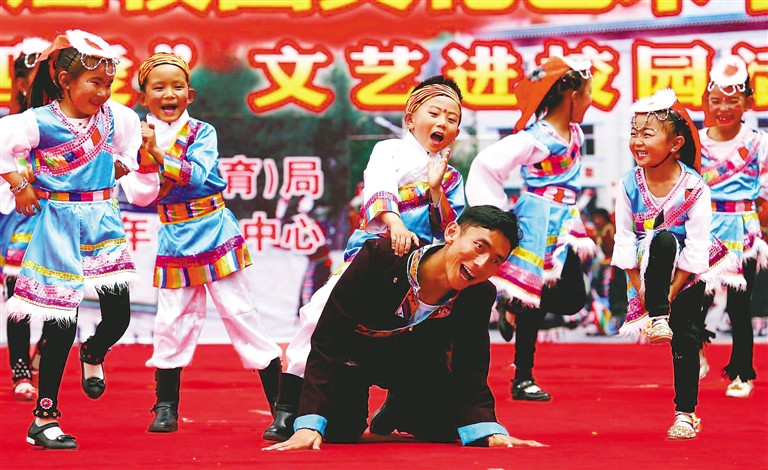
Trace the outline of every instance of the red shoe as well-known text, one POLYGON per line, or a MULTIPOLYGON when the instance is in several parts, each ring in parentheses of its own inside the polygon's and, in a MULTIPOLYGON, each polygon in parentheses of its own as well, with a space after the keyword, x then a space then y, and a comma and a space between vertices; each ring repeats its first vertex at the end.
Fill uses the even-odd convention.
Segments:
POLYGON ((14 383, 13 390, 14 400, 22 402, 33 401, 37 399, 37 391, 35 387, 30 379, 23 378, 14 383))

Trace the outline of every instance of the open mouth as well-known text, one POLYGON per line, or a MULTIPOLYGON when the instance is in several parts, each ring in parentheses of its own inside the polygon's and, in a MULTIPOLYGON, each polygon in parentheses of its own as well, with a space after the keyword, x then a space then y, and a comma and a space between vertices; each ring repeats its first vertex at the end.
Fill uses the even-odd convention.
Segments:
POLYGON ((463 279, 470 282, 474 280, 475 280, 475 276, 473 276, 467 267, 461 264, 460 269, 460 274, 463 279))
POLYGON ((436 132, 430 135, 430 138, 434 145, 435 144, 441 144, 444 139, 444 135, 440 133, 436 132))
POLYGON ((172 115, 176 111, 178 107, 175 105, 164 105, 166 106, 161 106, 161 109, 164 114, 168 115, 172 115))

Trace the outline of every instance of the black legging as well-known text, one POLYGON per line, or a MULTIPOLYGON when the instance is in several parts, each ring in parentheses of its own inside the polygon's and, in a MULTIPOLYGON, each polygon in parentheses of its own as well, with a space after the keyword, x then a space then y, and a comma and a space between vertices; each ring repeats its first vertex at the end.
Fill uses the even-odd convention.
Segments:
MULTIPOLYGON (((9 351, 9 359, 14 383, 22 379, 31 379, 29 348, 31 335, 30 330, 30 322, 28 318, 17 320, 11 319, 10 316, 7 320, 7 340, 9 351)), ((6 287, 7 297, 10 298, 13 294, 16 282, 16 276, 6 278, 6 287)))
POLYGON ((538 332, 547 312, 563 315, 571 315, 583 308, 587 299, 587 295, 579 258, 570 248, 560 278, 553 286, 545 286, 542 290, 540 308, 523 307, 516 317, 515 358, 514 362, 516 369, 514 381, 531 380, 538 332))
POLYGON ((101 315, 101 321, 97 326, 94 333, 82 346, 81 360, 91 364, 101 364, 108 350, 119 341, 129 326, 130 320, 130 301, 129 290, 125 285, 112 291, 98 292, 101 315))
MULTIPOLYGON (((61 414, 58 408, 58 393, 67 359, 76 335, 77 325, 76 321, 63 324, 52 321, 45 321, 43 329, 43 336, 46 341, 41 355, 37 406, 33 412, 35 416, 43 418, 57 417, 61 414)), ((83 345, 81 350, 88 356, 82 361, 95 364, 103 362, 106 352, 120 339, 127 329, 130 319, 130 300, 128 287, 116 287, 112 291, 99 292, 101 320, 94 334, 83 345)))
MULTIPOLYGON (((733 380, 738 376, 742 381, 753 380, 757 377, 753 364, 754 336, 751 315, 750 304, 756 269, 756 262, 753 258, 744 263, 744 275, 747 285, 746 290, 742 291, 728 287, 726 309, 731 322, 732 346, 729 363, 723 370, 723 374, 733 380)), ((713 296, 705 296, 703 311, 706 315, 713 302, 713 296)))
POLYGON ((703 326, 703 313, 701 307, 704 295, 705 285, 702 281, 697 283, 679 293, 672 303, 669 324, 673 332, 673 337, 671 341, 671 349, 673 360, 675 397, 674 401, 676 405, 675 411, 688 412, 693 412, 697 403, 699 380, 699 351, 702 347, 704 341, 708 339, 703 326))
POLYGON ((667 231, 662 231, 653 238, 647 253, 648 263, 644 274, 645 290, 645 305, 650 317, 654 317, 668 315, 670 310, 669 294, 677 251, 677 242, 673 234, 667 231))
POLYGON ((58 393, 67 359, 75 338, 77 329, 77 321, 70 321, 65 324, 50 320, 43 323, 43 337, 47 339, 41 355, 39 375, 38 398, 33 414, 40 418, 57 418, 61 415, 58 406, 58 393))

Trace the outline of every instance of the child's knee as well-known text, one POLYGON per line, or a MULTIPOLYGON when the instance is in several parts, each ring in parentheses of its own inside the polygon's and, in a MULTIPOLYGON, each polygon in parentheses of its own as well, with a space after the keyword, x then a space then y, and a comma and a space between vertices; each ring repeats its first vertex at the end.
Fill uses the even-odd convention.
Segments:
POLYGON ((674 235, 667 231, 662 231, 655 236, 652 241, 650 246, 650 250, 655 253, 662 254, 674 254, 677 249, 677 241, 674 235))

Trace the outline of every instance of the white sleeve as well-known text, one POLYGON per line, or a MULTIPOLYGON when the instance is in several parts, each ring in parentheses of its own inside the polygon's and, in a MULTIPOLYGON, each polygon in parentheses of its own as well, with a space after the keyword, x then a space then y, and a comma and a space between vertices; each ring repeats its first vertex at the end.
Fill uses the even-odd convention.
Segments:
POLYGON ((131 109, 119 103, 112 101, 108 101, 114 117, 114 139, 113 143, 115 159, 123 163, 126 167, 133 172, 139 168, 137 155, 142 142, 140 121, 138 115, 131 109))
POLYGON ((760 188, 758 196, 768 201, 768 133, 761 131, 761 141, 758 149, 759 177, 758 175, 760 188))
POLYGON ((28 152, 39 144, 39 130, 36 118, 31 109, 20 114, 10 115, 0 118, 0 174, 10 173, 17 170, 17 155, 28 152))
POLYGON ((705 185, 701 195, 688 212, 688 219, 685 224, 686 232, 685 244, 678 258, 677 267, 694 274, 701 274, 709 271, 709 252, 711 244, 711 234, 710 234, 712 214, 711 201, 711 195, 709 187, 705 185))
POLYGON ((144 174, 138 173, 138 152, 142 142, 140 121, 138 116, 132 109, 113 101, 108 101, 109 105, 113 112, 115 129, 114 142, 114 157, 125 165, 131 171, 118 181, 121 189, 130 203, 141 206, 147 206, 155 200, 159 191, 159 174, 155 172, 144 174))
POLYGON ((364 201, 370 200, 375 194, 383 192, 398 196, 398 184, 395 151, 396 153, 399 141, 388 140, 379 142, 374 146, 363 174, 363 195, 364 201))
MULTIPOLYGON (((397 173, 397 164, 396 153, 402 141, 393 139, 379 142, 374 146, 367 165, 363 173, 363 207, 367 206, 371 200, 380 199, 387 199, 387 195, 399 200, 399 191, 397 173)), ((388 230, 387 225, 380 220, 380 212, 373 215, 372 219, 366 221, 366 232, 371 233, 381 233, 388 230)), ((397 211, 397 205, 395 201, 387 200, 387 207, 397 211)))
POLYGON ((132 204, 140 206, 146 206, 152 203, 158 197, 160 184, 158 173, 149 173, 143 174, 136 171, 131 171, 118 180, 119 187, 125 195, 127 200, 132 204))
POLYGON ((489 204, 508 211, 509 207, 508 198, 504 191, 504 183, 512 170, 520 166, 538 163, 548 156, 548 150, 526 132, 520 132, 501 139, 483 150, 472 160, 465 187, 466 199, 470 206, 489 204))
POLYGON ((618 187, 618 193, 616 197, 615 214, 615 222, 616 232, 614 236, 614 249, 611 264, 625 270, 637 268, 637 238, 633 229, 633 220, 630 202, 627 194, 621 181, 618 187))

